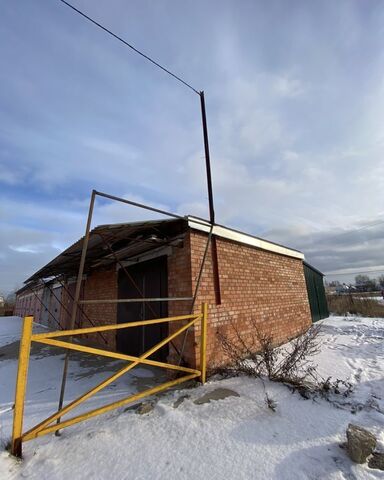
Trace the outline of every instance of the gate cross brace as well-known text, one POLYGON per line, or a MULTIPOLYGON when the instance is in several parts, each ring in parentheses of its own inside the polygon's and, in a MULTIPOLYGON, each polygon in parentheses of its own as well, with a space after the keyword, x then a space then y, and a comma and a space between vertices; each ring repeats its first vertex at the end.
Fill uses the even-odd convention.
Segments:
MULTIPOLYGON (((174 333, 170 335, 139 357, 139 358, 128 365, 124 367, 84 394, 68 404, 27 432, 23 436, 23 440, 34 438, 40 434, 47 433, 44 429, 51 423, 67 413, 80 404, 113 382, 139 364, 149 356, 154 353, 179 334, 193 325, 196 319, 193 319, 174 333)), ((71 419, 47 428, 47 431, 56 431, 63 427, 68 422, 76 423, 71 419)), ((84 417, 87 418, 87 413, 74 418, 78 421, 81 421, 84 417)), ((102 407, 96 411, 102 413, 105 407, 102 407)), ((195 373, 194 376, 201 375, 195 373)))
POLYGON ((127 323, 118 325, 109 325, 72 330, 32 334, 33 317, 25 317, 23 327, 19 357, 15 402, 11 454, 21 457, 23 442, 77 423, 114 409, 129 403, 164 390, 183 382, 199 377, 204 384, 206 373, 206 363, 207 305, 203 304, 201 314, 187 315, 127 323), (123 360, 130 362, 115 373, 41 422, 23 434, 22 430, 24 405, 31 341, 57 347, 123 360), (81 334, 112 330, 156 323, 173 322, 175 321, 188 321, 184 325, 138 357, 100 349, 66 341, 57 340, 53 338, 62 337, 70 337, 81 334), (140 363, 166 369, 183 372, 185 375, 141 392, 132 395, 120 400, 89 411, 71 418, 60 423, 51 424, 56 420, 70 411, 106 387, 140 363), (201 320, 201 354, 199 370, 149 359, 149 357, 177 336, 194 325, 197 320, 201 320))

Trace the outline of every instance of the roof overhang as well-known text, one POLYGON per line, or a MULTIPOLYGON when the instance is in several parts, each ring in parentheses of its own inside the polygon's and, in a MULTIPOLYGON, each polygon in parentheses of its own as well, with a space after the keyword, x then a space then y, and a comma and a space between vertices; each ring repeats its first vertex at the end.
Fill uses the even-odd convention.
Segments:
MULTIPOLYGON (((159 247, 168 245, 178 236, 182 234, 189 228, 206 233, 210 233, 211 225, 207 220, 189 216, 185 218, 124 223, 120 224, 102 225, 93 229, 90 233, 85 264, 85 274, 93 269, 115 264, 117 260, 125 260, 143 254, 159 247)), ((62 275, 69 276, 77 275, 84 240, 84 236, 68 248, 30 277, 23 283, 33 282, 62 275)), ((304 260, 304 254, 296 250, 220 225, 214 225, 212 234, 218 237, 278 254, 298 259, 304 260)))
MULTIPOLYGON (((173 239, 187 230, 187 221, 183 219, 177 219, 165 220, 160 220, 104 225, 98 226, 90 232, 85 262, 84 272, 87 273, 96 268, 106 267, 124 259, 130 258, 162 246, 168 245, 173 239)), ((82 237, 25 281, 25 283, 59 275, 72 276, 77 275, 84 239, 82 237)))
MULTIPOLYGON (((219 225, 214 225, 212 232, 213 235, 229 240, 247 245, 264 250, 275 253, 299 259, 304 260, 304 254, 300 251, 283 246, 242 232, 219 225)), ((211 229, 211 224, 208 222, 196 217, 188 216, 187 218, 189 228, 207 233, 209 233, 211 229)))

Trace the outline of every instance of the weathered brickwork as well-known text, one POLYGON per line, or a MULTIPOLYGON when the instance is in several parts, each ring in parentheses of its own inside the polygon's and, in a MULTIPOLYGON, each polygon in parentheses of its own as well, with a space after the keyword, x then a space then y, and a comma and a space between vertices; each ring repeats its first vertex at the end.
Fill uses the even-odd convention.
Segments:
MULTIPOLYGON (((209 313, 207 347, 207 357, 208 367, 213 368, 228 361, 218 341, 217 333, 220 329, 229 336, 234 336, 231 322, 235 323, 238 330, 245 336, 253 330, 249 320, 252 319, 260 325, 260 329, 272 334, 276 344, 281 344, 305 331, 311 325, 311 320, 302 262, 301 260, 276 254, 223 239, 217 237, 217 247, 222 304, 216 306, 215 299, 211 250, 207 257, 196 302, 195 312, 199 310, 201 302, 206 301, 209 306, 209 313)), ((208 236, 191 230, 190 237, 192 285, 194 287, 208 236)), ((195 330, 195 347, 188 343, 189 348, 194 350, 196 364, 199 365, 200 345, 200 330, 198 326, 195 330)))
MULTIPOLYGON (((183 245, 179 247, 174 247, 172 254, 168 258, 168 297, 192 297, 192 291, 191 257, 190 242, 190 235, 186 234, 183 245)), ((175 316, 189 314, 191 310, 191 301, 170 301, 168 307, 168 312, 169 316, 175 316)), ((190 365, 195 363, 194 342, 194 333, 189 330, 185 342, 184 357, 190 365)), ((169 360, 171 363, 179 361, 178 353, 182 350, 185 334, 183 333, 172 341, 169 351, 169 360)), ((185 321, 178 321, 169 324, 169 333, 171 334, 187 322, 185 321)))
MULTIPOLYGON (((271 333, 276 344, 281 344, 305 331, 311 325, 311 319, 302 261, 217 237, 217 247, 221 295, 221 305, 216 305, 211 248, 208 252, 194 309, 196 313, 200 312, 202 302, 208 302, 208 324, 207 353, 208 369, 229 363, 218 340, 217 332, 221 330, 228 336, 235 338, 232 322, 243 336, 250 335, 254 330, 251 320, 259 325, 260 330, 271 333)), ((207 241, 207 234, 189 229, 185 235, 182 245, 173 247, 172 253, 168 257, 168 297, 193 297, 207 241)), ((117 275, 116 268, 96 271, 88 275, 82 286, 81 299, 118 299, 117 275)), ((200 324, 189 331, 185 341, 184 332, 170 344, 169 355, 169 362, 177 362, 184 343, 183 357, 190 366, 199 366, 200 348, 200 324)), ((83 327, 90 326, 87 315, 95 325, 115 324, 117 320, 117 304, 96 304, 82 306, 86 315, 79 315, 78 319, 83 327)), ((69 314, 72 306, 75 284, 71 283, 64 289, 56 291, 66 309, 56 312, 63 328, 68 328, 69 314)), ((44 310, 30 294, 23 293, 17 298, 16 315, 34 314, 38 319, 44 310)), ((116 349, 116 330, 103 333, 107 341, 107 345, 98 334, 88 336, 87 340, 111 349, 116 349)), ((168 316, 189 314, 191 309, 191 301, 180 301, 168 303, 168 316)), ((182 321, 169 323, 169 333, 173 332, 182 325, 182 321)), ((56 301, 49 306, 57 310, 56 301)))
MULTIPOLYGON (((92 272, 92 274, 88 275, 83 288, 82 297, 84 300, 103 299, 118 299, 117 273, 115 266, 113 269, 92 272)), ((82 327, 92 326, 88 320, 87 317, 96 325, 116 324, 117 320, 117 303, 107 303, 105 304, 97 304, 83 305, 84 313, 87 315, 82 315, 82 327)), ((86 336, 89 341, 102 344, 107 348, 116 349, 116 330, 101 333, 108 343, 106 345, 99 333, 86 336)))

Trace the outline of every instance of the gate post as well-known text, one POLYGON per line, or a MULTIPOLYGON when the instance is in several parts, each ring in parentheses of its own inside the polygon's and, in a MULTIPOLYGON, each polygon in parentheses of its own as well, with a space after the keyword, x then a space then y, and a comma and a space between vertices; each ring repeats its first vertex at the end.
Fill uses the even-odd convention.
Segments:
POLYGON ((206 355, 207 333, 207 316, 208 308, 207 303, 203 303, 202 306, 201 327, 200 346, 200 362, 201 378, 201 382, 204 384, 206 380, 206 355))
POLYGON ((19 350, 19 355, 15 399, 13 421, 11 452, 15 457, 22 457, 22 434, 23 422, 24 404, 27 381, 27 376, 28 372, 33 320, 33 316, 26 316, 23 320, 23 324, 19 350))

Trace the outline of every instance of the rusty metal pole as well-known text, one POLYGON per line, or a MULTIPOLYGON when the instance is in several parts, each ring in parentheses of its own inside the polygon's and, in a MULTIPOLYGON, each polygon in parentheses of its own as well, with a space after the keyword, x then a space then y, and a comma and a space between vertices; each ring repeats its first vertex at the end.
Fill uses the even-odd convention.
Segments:
MULTIPOLYGON (((92 190, 91 198, 89 207, 88 216, 82 250, 78 274, 77 279, 74 299, 73 301, 71 317, 69 329, 74 329, 77 312, 78 304, 80 297, 82 279, 84 271, 85 262, 87 251, 90 231, 96 194, 96 190, 92 190)), ((67 349, 65 356, 63 371, 58 410, 61 410, 63 405, 66 383, 70 351, 67 349)), ((68 337, 68 342, 72 342, 72 337, 68 337)), ((58 435, 60 431, 56 430, 55 434, 58 435)), ((60 418, 58 418, 56 423, 60 423, 60 418)))
POLYGON ((205 154, 207 179, 208 195, 209 206, 210 222, 213 225, 215 222, 215 217, 213 197, 212 178, 211 173, 210 156, 208 136, 208 132, 206 116, 205 99, 204 94, 204 90, 199 93, 200 97, 201 109, 203 130, 204 144, 205 154))
MULTIPOLYGON (((200 98, 202 118, 203 133, 206 164, 207 183, 208 191, 209 210, 211 227, 213 227, 215 223, 215 217, 213 195, 212 178, 211 171, 210 156, 207 124, 204 91, 199 92, 200 98)), ((212 261, 214 280, 215 298, 217 306, 221 304, 221 294, 218 261, 216 238, 214 234, 212 236, 211 247, 212 261)))

